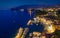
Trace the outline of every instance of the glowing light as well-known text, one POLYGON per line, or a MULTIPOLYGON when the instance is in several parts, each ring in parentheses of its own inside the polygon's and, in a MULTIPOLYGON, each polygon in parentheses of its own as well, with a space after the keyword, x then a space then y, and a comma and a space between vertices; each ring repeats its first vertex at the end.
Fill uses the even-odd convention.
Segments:
POLYGON ((33 34, 38 34, 40 32, 33 32, 33 34))
POLYGON ((55 11, 52 9, 48 9, 48 11, 55 11))
POLYGON ((37 21, 35 17, 34 20, 35 23, 37 21))
POLYGON ((36 37, 40 36, 42 34, 39 32, 33 32, 33 35, 36 35, 36 37))
POLYGON ((32 25, 32 20, 29 20, 27 24, 28 25, 32 25))
POLYGON ((23 32, 23 28, 19 28, 17 35, 16 34, 15 38, 21 38, 21 36, 23 32))
POLYGON ((55 32, 55 27, 52 25, 48 25, 46 28, 47 32, 45 33, 49 34, 55 32))
POLYGON ((25 28, 25 29, 22 36, 21 37, 21 38, 25 38, 26 35, 28 31, 28 28, 25 28))

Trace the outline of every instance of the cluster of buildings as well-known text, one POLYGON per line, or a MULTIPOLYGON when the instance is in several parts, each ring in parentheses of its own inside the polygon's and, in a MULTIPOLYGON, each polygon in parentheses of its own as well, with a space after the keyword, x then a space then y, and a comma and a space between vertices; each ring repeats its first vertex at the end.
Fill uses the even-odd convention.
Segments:
MULTIPOLYGON (((40 32, 34 31, 28 34, 27 34, 29 30, 29 28, 19 28, 19 30, 16 36, 14 37, 17 38, 59 38, 59 36, 55 34, 56 30, 60 31, 60 19, 58 18, 60 18, 58 14, 56 13, 59 13, 60 13, 60 12, 58 12, 57 11, 59 10, 60 11, 60 10, 59 6, 58 8, 34 8, 34 13, 35 12, 36 14, 33 14, 35 15, 33 19, 33 20, 30 19, 27 24, 29 26, 34 24, 38 25, 41 24, 45 27, 44 28, 43 32, 40 32), (40 15, 37 13, 38 11, 39 10, 40 10, 39 13, 41 13, 42 10, 42 14, 40 14, 40 15), (43 10, 44 12, 45 14, 43 14, 43 10), (28 37, 25 36, 28 35, 28 37), (36 13, 35 10, 36 11, 37 11, 36 13), (47 13, 45 13, 45 12, 46 12, 47 13), (38 15, 36 15, 37 14, 38 14, 38 15)), ((31 8, 28 10, 31 17, 31 15, 33 7, 31 10, 31 8)), ((20 10, 23 11, 25 9, 20 10)))

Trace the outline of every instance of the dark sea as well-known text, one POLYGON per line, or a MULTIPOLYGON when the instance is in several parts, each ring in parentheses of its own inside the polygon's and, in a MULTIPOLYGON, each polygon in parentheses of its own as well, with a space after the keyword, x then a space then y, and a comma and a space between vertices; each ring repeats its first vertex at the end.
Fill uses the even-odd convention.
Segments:
POLYGON ((43 29, 42 25, 37 26, 34 24, 30 26, 27 26, 27 24, 28 20, 33 19, 34 13, 33 11, 31 17, 30 15, 26 9, 22 12, 20 10, 13 12, 15 11, 7 10, 0 10, 0 38, 14 38, 17 33, 17 32, 20 27, 24 28, 28 27, 29 28, 29 32, 36 31, 42 31, 43 29))

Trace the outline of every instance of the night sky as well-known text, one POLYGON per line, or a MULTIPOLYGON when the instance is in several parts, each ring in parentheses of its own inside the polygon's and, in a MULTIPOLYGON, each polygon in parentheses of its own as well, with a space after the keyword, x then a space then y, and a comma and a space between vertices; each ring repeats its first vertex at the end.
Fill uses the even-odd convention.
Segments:
MULTIPOLYGON (((16 7, 24 5, 38 5, 36 4, 43 5, 55 5, 60 4, 60 0, 0 0, 0 38, 13 38, 15 35, 17 31, 20 26, 24 28, 28 26, 26 24, 29 19, 31 19, 29 15, 29 14, 25 8, 25 11, 24 12, 20 12, 19 10, 15 12, 14 12, 9 9, 16 7)), ((36 29, 37 28, 38 30, 42 30, 42 27, 40 25, 41 29, 40 29, 35 26, 31 26, 28 28, 32 28, 34 29, 33 30, 35 29, 35 31, 36 29), (32 27, 36 27, 34 28, 32 27)), ((33 18, 33 13, 32 16, 33 18)))
POLYGON ((0 0, 0 9, 9 9, 13 7, 24 5, 37 4, 47 4, 48 6, 48 4, 52 5, 56 4, 60 4, 60 0, 32 0, 34 1, 30 0, 0 0))

